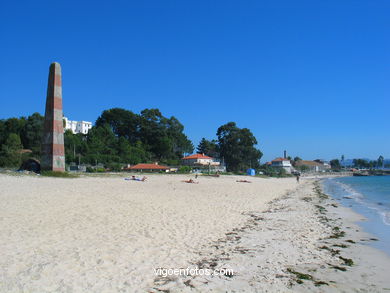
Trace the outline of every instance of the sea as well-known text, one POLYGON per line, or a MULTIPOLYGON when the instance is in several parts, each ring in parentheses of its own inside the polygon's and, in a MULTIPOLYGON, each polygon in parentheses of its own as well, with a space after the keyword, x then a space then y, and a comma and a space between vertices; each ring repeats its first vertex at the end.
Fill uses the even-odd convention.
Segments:
POLYGON ((342 205, 350 208, 363 216, 368 220, 356 223, 363 228, 363 230, 373 235, 379 241, 371 241, 369 244, 386 252, 390 257, 390 176, 356 176, 354 177, 348 177, 328 178, 323 181, 324 192, 339 201, 342 205))

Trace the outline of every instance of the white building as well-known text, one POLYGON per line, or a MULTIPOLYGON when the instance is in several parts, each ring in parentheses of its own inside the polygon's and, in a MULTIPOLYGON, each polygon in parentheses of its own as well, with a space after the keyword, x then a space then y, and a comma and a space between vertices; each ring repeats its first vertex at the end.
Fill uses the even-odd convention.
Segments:
POLYGON ((300 160, 295 163, 296 167, 303 167, 307 169, 307 171, 312 172, 324 172, 330 169, 331 167, 329 163, 321 161, 321 160, 312 161, 304 160, 300 160))
POLYGON ((285 158, 277 158, 273 160, 272 159, 270 167, 282 168, 289 174, 291 174, 294 170, 291 164, 290 160, 289 160, 285 158))
POLYGON ((216 161, 211 157, 207 156, 203 154, 195 154, 193 155, 192 155, 185 157, 182 159, 183 165, 196 166, 219 166, 220 164, 220 162, 216 161))
POLYGON ((65 130, 68 129, 72 131, 72 133, 76 134, 77 133, 87 134, 88 132, 92 127, 92 122, 84 121, 76 121, 68 120, 67 117, 63 117, 63 118, 65 121, 65 130))

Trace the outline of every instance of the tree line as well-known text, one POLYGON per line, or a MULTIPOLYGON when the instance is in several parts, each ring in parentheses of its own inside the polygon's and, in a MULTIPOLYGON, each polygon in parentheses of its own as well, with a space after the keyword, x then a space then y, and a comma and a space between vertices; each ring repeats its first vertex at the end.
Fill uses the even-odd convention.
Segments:
MULTIPOLYGON (((194 150, 194 146, 184 132, 184 127, 176 117, 164 117, 159 109, 146 109, 137 114, 122 108, 106 109, 97 119, 95 125, 86 135, 80 133, 74 134, 69 130, 65 130, 64 137, 66 164, 77 163, 96 165, 100 163, 108 167, 123 164, 135 164, 143 162, 158 162, 170 165, 179 165, 184 154, 191 154, 194 150)), ((18 167, 24 159, 31 157, 39 159, 41 155, 41 146, 44 117, 37 112, 28 117, 12 118, 0 120, 0 167, 18 167), (27 149, 32 152, 22 152, 27 149)), ((218 139, 209 141, 204 138, 197 147, 198 153, 203 153, 222 160, 225 162, 229 171, 242 171, 249 167, 257 168, 262 154, 255 146, 258 142, 249 129, 245 128, 239 128, 233 121, 219 127, 216 134, 218 139)))

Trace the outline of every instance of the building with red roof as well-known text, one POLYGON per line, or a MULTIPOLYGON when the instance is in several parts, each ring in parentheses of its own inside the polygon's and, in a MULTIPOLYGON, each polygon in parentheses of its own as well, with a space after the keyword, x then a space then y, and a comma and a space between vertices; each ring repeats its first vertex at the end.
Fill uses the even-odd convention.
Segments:
POLYGON ((138 164, 126 169, 127 170, 143 172, 157 172, 161 171, 165 172, 170 169, 169 167, 161 165, 156 164, 152 164, 140 163, 142 164, 138 164))
POLYGON ((271 167, 281 168, 285 170, 287 173, 291 173, 293 172, 293 168, 291 163, 289 159, 285 158, 283 158, 279 157, 271 161, 271 167))
POLYGON ((220 162, 214 160, 214 158, 207 156, 203 154, 192 154, 194 155, 187 156, 183 158, 182 157, 182 161, 183 165, 194 166, 219 166, 220 164, 220 162))

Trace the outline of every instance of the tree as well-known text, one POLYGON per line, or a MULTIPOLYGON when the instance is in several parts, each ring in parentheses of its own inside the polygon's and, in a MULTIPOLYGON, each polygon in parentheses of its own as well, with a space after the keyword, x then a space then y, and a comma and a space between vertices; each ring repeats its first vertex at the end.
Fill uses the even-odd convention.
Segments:
MULTIPOLYGON (((167 118, 157 109, 145 109, 139 114, 120 108, 113 108, 102 112, 98 118, 94 127, 86 134, 73 134, 70 130, 64 132, 65 155, 67 164, 74 162, 88 163, 92 164, 98 163, 135 163, 159 160, 178 163, 184 153, 192 153, 194 148, 192 143, 184 133, 184 126, 174 117, 167 118)), ((0 120, 0 151, 5 156, 0 163, 8 165, 13 160, 9 160, 10 153, 9 138, 14 139, 16 135, 21 143, 20 148, 27 148, 33 150, 33 155, 39 158, 41 149, 44 118, 37 112, 27 118, 23 117, 0 120)))
MULTIPOLYGON (((193 151, 193 147, 192 143, 183 132, 185 127, 173 116, 169 118, 164 117, 159 109, 144 109, 139 115, 127 110, 119 108, 113 108, 103 112, 96 122, 96 127, 102 127, 107 124, 117 138, 124 138, 130 143, 130 147, 138 153, 142 157, 146 156, 148 161, 155 160, 177 160, 181 158, 184 153, 188 153, 193 151)), ((133 156, 133 161, 138 160, 133 156)), ((120 144, 124 145, 123 139, 120 144)))
POLYGON ((5 120, 1 120, 0 127, 0 132, 1 130, 0 137, 0 145, 4 144, 8 138, 11 133, 16 134, 20 136, 21 133, 24 127, 26 122, 26 118, 24 117, 20 117, 22 118, 10 118, 5 120))
POLYGON ((10 133, 5 143, 1 146, 0 155, 0 166, 5 167, 13 167, 20 166, 21 162, 21 155, 20 151, 22 147, 21 141, 19 135, 14 133, 10 133))
POLYGON ((380 155, 377 161, 377 167, 383 168, 384 166, 384 157, 381 155, 380 155))
POLYGON ((81 133, 73 134, 71 130, 66 130, 64 134, 64 139, 65 155, 66 163, 76 163, 80 158, 80 162, 86 163, 85 158, 85 157, 88 153, 88 149, 87 136, 81 133))
POLYGON ((105 125, 109 125, 116 136, 125 138, 131 143, 135 143, 140 140, 140 117, 132 112, 121 108, 115 108, 106 110, 100 115, 96 121, 96 127, 100 127, 105 125))
POLYGON ((140 130, 140 134, 141 140, 146 149, 152 153, 155 159, 161 160, 164 159, 176 159, 182 157, 183 153, 193 152, 193 146, 190 140, 185 135, 183 132, 184 128, 182 124, 174 117, 168 118, 164 117, 158 109, 146 109, 141 111, 140 130))
POLYGON ((262 156, 262 152, 254 147, 258 142, 249 129, 245 128, 239 129, 234 122, 230 122, 220 127, 217 129, 218 145, 221 157, 224 159, 229 171, 242 171, 249 167, 255 168, 259 168, 259 161, 262 156))
POLYGON ((20 136, 22 144, 23 144, 24 148, 32 150, 34 155, 39 156, 41 152, 41 145, 42 141, 43 129, 44 117, 38 113, 34 113, 26 119, 24 126, 21 130, 20 136))
POLYGON ((298 156, 294 157, 294 158, 292 162, 292 165, 295 166, 298 161, 302 161, 303 160, 299 157, 298 156))
POLYGON ((210 140, 212 141, 207 140, 204 138, 203 137, 197 147, 197 153, 202 154, 204 154, 211 157, 218 158, 220 157, 218 149, 218 144, 216 140, 210 140))
POLYGON ((341 165, 339 160, 338 159, 334 159, 330 161, 330 163, 332 170, 339 170, 341 169, 341 165))
POLYGON ((97 161, 103 163, 116 162, 120 161, 117 150, 117 138, 108 124, 99 127, 95 127, 90 130, 88 134, 87 140, 88 146, 88 162, 93 164, 97 161))
POLYGON ((370 166, 368 161, 363 159, 353 159, 353 166, 357 168, 369 168, 369 166, 370 166))

